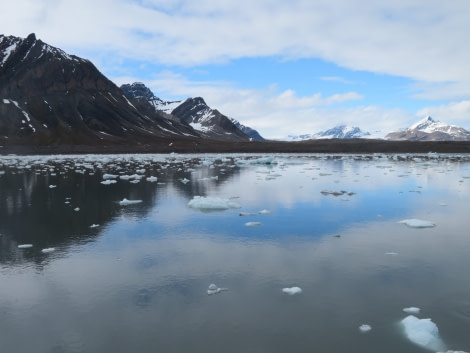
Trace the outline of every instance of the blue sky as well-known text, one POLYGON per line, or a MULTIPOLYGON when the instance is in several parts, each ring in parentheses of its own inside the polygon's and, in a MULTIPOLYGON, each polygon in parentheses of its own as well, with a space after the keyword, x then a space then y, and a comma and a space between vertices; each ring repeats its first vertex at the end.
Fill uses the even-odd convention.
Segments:
POLYGON ((17 0, 3 5, 0 15, 1 34, 24 37, 33 32, 38 38, 65 51, 91 60, 101 71, 118 85, 138 81, 145 83, 159 98, 171 100, 202 96, 210 106, 256 129, 266 138, 281 138, 291 134, 314 133, 342 124, 358 126, 378 135, 409 126, 428 115, 443 122, 470 128, 470 49, 467 36, 470 31, 470 1, 400 0, 295 0, 289 1, 259 0, 243 3, 233 0, 80 0, 17 0))

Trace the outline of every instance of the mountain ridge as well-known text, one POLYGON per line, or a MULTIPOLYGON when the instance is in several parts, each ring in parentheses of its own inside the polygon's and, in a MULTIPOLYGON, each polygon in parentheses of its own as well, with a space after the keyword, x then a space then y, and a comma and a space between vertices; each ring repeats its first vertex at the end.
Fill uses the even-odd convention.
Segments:
POLYGON ((427 116, 405 129, 388 133, 385 137, 385 139, 392 140, 399 140, 434 141, 466 141, 470 140, 470 132, 464 128, 454 125, 449 125, 438 120, 434 120, 431 116, 427 116))

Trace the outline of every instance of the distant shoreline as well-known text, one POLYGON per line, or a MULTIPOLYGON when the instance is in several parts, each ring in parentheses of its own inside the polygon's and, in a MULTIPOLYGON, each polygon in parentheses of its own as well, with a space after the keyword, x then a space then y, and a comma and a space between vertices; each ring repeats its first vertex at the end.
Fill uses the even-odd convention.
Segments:
POLYGON ((384 153, 427 153, 431 152, 442 153, 470 153, 470 141, 402 141, 355 139, 323 139, 296 142, 268 141, 234 142, 207 140, 161 140, 155 143, 141 144, 71 145, 62 144, 44 146, 19 144, 7 144, 0 148, 0 155, 15 154, 21 155, 42 154, 104 154, 127 153, 169 153, 173 152, 182 154, 189 153, 354 153, 361 154, 384 153))

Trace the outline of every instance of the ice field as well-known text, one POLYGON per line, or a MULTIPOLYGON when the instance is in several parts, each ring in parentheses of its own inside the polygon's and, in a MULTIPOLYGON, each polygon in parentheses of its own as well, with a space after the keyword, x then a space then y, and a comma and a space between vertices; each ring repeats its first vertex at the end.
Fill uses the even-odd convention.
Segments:
POLYGON ((142 154, 108 155, 0 156, 0 350, 7 352, 205 352, 447 352, 470 352, 470 155, 430 154, 220 154, 142 154))

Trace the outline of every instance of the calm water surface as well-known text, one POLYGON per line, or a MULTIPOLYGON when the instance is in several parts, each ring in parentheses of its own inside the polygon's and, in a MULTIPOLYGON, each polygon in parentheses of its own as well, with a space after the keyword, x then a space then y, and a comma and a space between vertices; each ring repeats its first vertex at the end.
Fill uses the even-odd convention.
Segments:
POLYGON ((395 352, 470 351, 470 155, 177 155, 0 156, 0 352, 219 352, 395 352), (417 319, 431 318, 439 333, 430 333, 421 327, 406 331, 400 321, 409 315, 403 308, 418 307, 417 319), (410 218, 433 222, 434 228, 414 228, 399 222, 410 218), (407 335, 430 336, 436 345, 418 344, 407 335), (190 201, 205 201, 207 206, 227 209, 208 210, 189 206, 190 201), (208 296, 208 286, 213 283, 228 290, 208 296), (300 287, 303 292, 288 296, 282 288, 300 287), (360 325, 370 325, 371 331, 360 332, 360 325), (126 199, 136 203, 121 204, 126 199))

